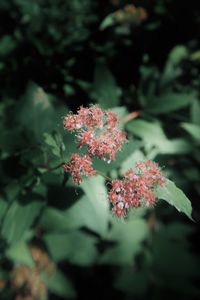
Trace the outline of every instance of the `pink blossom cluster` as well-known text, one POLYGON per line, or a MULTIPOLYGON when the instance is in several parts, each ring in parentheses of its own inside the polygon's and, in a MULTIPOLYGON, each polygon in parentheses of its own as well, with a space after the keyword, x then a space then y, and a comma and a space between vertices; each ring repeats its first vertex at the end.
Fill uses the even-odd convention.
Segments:
POLYGON ((112 186, 110 191, 108 195, 109 200, 113 206, 112 210, 114 214, 118 217, 124 217, 130 208, 137 208, 143 205, 148 207, 154 205, 156 200, 155 196, 154 191, 157 186, 164 186, 164 178, 156 163, 149 160, 142 162, 136 163, 133 170, 131 169, 126 172, 122 180, 116 180, 112 181, 112 186))
POLYGON ((98 105, 94 105, 88 108, 81 107, 76 114, 69 113, 64 119, 64 128, 71 132, 75 132, 77 139, 79 148, 86 146, 89 155, 98 157, 100 159, 109 162, 115 159, 117 153, 121 148, 122 144, 126 141, 126 134, 120 130, 117 126, 118 120, 117 114, 110 111, 103 111, 98 105))
POLYGON ((96 157, 109 163, 114 160, 118 151, 120 151, 123 143, 126 142, 126 134, 120 130, 117 126, 118 122, 118 118, 116 114, 110 111, 105 111, 101 109, 98 105, 94 105, 87 108, 80 107, 76 114, 69 113, 64 119, 63 125, 65 130, 76 134, 75 136, 78 143, 78 147, 81 148, 85 146, 87 150, 87 154, 81 157, 77 154, 73 154, 69 163, 64 166, 64 171, 71 173, 73 178, 74 182, 80 184, 82 175, 89 176, 93 176, 95 173, 94 169, 92 169, 92 157, 96 157))
POLYGON ((96 173, 92 166, 92 161, 90 156, 86 154, 82 157, 75 153, 71 157, 71 161, 64 165, 64 170, 65 172, 69 172, 72 176, 74 182, 79 185, 80 184, 82 180, 82 176, 94 176, 96 173))

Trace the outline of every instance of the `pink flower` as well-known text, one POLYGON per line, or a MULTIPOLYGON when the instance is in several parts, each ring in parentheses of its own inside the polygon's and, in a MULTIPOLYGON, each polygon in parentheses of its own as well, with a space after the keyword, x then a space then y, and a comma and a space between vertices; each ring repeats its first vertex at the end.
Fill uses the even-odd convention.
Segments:
POLYGON ((118 121, 118 117, 117 114, 110 111, 109 111, 105 113, 106 117, 106 123, 108 127, 109 128, 113 128, 117 125, 118 121))
POLYGON ((72 132, 78 130, 83 127, 82 120, 77 116, 70 113, 64 118, 63 124, 64 128, 64 129, 69 130, 67 131, 72 132))
POLYGON ((103 131, 91 141, 91 142, 88 146, 88 152, 92 155, 97 157, 102 160, 107 160, 108 162, 113 160, 116 158, 116 154, 121 150, 122 145, 126 140, 126 134, 117 128, 110 128, 112 129, 107 129, 103 131))
POLYGON ((94 105, 88 108, 85 108, 81 106, 79 110, 78 109, 78 114, 77 114, 80 118, 81 119, 84 126, 85 127, 90 128, 94 128, 94 127, 98 128, 102 128, 103 126, 103 119, 104 113, 100 107, 96 105, 94 105))
POLYGON ((86 130, 80 130, 79 135, 76 137, 78 137, 79 147, 80 148, 84 147, 82 146, 87 146, 92 144, 94 140, 95 134, 93 129, 90 129, 86 130))
POLYGON ((119 218, 124 218, 126 214, 126 210, 123 208, 117 207, 119 206, 114 206, 112 209, 113 214, 117 216, 119 218))
POLYGON ((116 216, 121 217, 125 216, 127 211, 132 208, 137 208, 143 205, 148 207, 155 205, 156 199, 154 193, 154 189, 158 186, 163 186, 165 181, 163 176, 160 171, 157 164, 151 161, 146 161, 135 164, 135 172, 131 169, 125 173, 124 177, 120 180, 116 180, 112 181, 112 186, 110 191, 108 194, 108 198, 113 206, 113 212, 116 216))
POLYGON ((64 119, 64 128, 71 132, 77 132, 76 136, 78 141, 78 146, 81 148, 86 145, 89 156, 90 155, 95 156, 102 160, 109 162, 115 159, 117 152, 120 151, 123 144, 127 139, 126 134, 116 127, 117 126, 118 118, 116 114, 110 111, 104 111, 96 105, 87 108, 81 107, 76 114, 69 113, 64 119))
POLYGON ((83 128, 102 128, 103 126, 103 119, 104 113, 99 106, 95 105, 88 108, 85 108, 81 106, 78 111, 77 114, 73 114, 70 112, 64 119, 63 126, 64 124, 64 129, 65 129, 71 132, 76 131, 78 131, 83 128))
MULTIPOLYGON (((69 113, 64 119, 64 128, 70 132, 75 132, 75 136, 78 143, 78 147, 81 148, 85 147, 87 152, 82 157, 76 153, 71 156, 71 160, 64 165, 64 171, 70 173, 75 183, 79 185, 82 181, 83 176, 94 176, 97 172, 93 169, 92 162, 92 157, 96 157, 109 163, 115 159, 122 146, 127 140, 126 134, 117 127, 118 122, 118 118, 116 114, 110 111, 103 111, 98 105, 93 105, 88 108, 80 107, 76 114, 69 113)), ((121 180, 113 180, 111 188, 108 194, 108 198, 112 206, 112 210, 115 215, 120 218, 124 217, 129 209, 133 208, 137 208, 141 206, 153 206, 156 201, 154 191, 156 187, 164 185, 165 180, 157 164, 152 161, 149 160, 136 163, 134 167, 126 172, 121 180)))
POLYGON ((72 177, 74 182, 79 185, 82 181, 82 176, 88 176, 86 177, 94 176, 96 173, 92 166, 92 161, 89 155, 87 155, 87 154, 82 157, 77 154, 73 154, 71 157, 71 160, 66 164, 63 166, 65 172, 71 173, 72 177))

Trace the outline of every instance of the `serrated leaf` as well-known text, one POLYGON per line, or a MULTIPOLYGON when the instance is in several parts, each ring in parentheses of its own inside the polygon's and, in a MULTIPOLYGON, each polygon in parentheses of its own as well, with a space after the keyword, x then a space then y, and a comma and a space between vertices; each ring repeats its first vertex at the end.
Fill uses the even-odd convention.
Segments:
POLYGON ((166 201, 171 205, 175 207, 178 211, 183 213, 187 215, 191 220, 192 218, 192 208, 190 200, 189 200, 183 192, 183 191, 178 188, 173 182, 167 179, 165 184, 164 187, 159 187, 156 192, 156 195, 158 199, 162 199, 166 201))

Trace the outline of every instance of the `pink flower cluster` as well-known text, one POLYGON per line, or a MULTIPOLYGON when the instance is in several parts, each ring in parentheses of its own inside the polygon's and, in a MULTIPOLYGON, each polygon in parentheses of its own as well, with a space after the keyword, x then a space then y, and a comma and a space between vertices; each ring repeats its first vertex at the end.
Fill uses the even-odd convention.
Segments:
POLYGON ((92 161, 89 155, 86 154, 82 157, 77 154, 73 154, 71 157, 71 161, 64 165, 64 170, 65 172, 69 172, 72 176, 73 179, 75 183, 79 185, 80 184, 82 180, 82 176, 94 176, 96 173, 92 166, 92 161))
POLYGON ((103 111, 98 105, 94 105, 88 108, 80 107, 77 114, 69 113, 64 119, 63 123, 64 127, 67 131, 76 133, 76 138, 78 143, 78 147, 81 148, 85 146, 87 150, 87 154, 81 157, 77 154, 73 154, 70 162, 65 165, 64 168, 65 171, 71 173, 73 178, 74 182, 80 184, 82 175, 92 176, 96 173, 92 168, 92 162, 91 158, 96 157, 109 163, 115 159, 117 153, 121 148, 123 143, 126 142, 126 134, 120 130, 117 126, 118 120, 117 114, 110 111, 103 111))
MULTIPOLYGON (((74 182, 79 185, 82 181, 83 176, 94 176, 96 173, 92 165, 92 158, 96 157, 107 162, 108 163, 115 159, 117 153, 121 148, 123 143, 126 142, 126 134, 117 127, 118 122, 118 118, 116 114, 110 111, 104 111, 98 105, 93 105, 88 108, 80 107, 76 114, 69 113, 64 119, 64 128, 68 131, 75 134, 76 139, 78 143, 78 148, 82 148, 85 147, 86 151, 83 157, 76 153, 72 154, 70 161, 64 165, 64 171, 71 174, 74 182)), ((137 208, 141 206, 153 206, 156 200, 155 195, 155 188, 164 185, 164 178, 157 164, 149 160, 142 162, 136 163, 133 169, 131 169, 126 172, 121 180, 115 180, 111 181, 111 188, 108 194, 108 198, 113 207, 112 210, 114 215, 118 217, 124 217, 129 209, 133 208, 137 208)))
POLYGON ((125 173, 123 180, 116 180, 112 181, 112 186, 110 191, 108 195, 109 200, 113 206, 112 212, 118 217, 124 217, 130 208, 137 208, 143 205, 146 206, 154 206, 156 199, 154 193, 154 189, 158 186, 164 186, 164 178, 162 174, 159 169, 157 164, 151 161, 144 161, 144 162, 135 163, 134 170, 131 169, 125 173))

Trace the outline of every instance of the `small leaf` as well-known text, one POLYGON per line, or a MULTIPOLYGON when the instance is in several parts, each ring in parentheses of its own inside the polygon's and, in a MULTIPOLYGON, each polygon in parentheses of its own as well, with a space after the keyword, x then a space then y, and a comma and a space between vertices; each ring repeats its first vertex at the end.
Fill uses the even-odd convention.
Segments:
POLYGON ((178 65, 183 59, 187 58, 189 53, 186 47, 181 45, 178 45, 172 49, 170 53, 168 58, 168 62, 169 62, 174 65, 178 65))
POLYGON ((60 148, 57 143, 53 136, 52 135, 48 133, 44 133, 44 139, 46 144, 50 146, 51 146, 52 153, 56 156, 60 157, 60 148))
POLYGON ((29 249, 28 246, 25 241, 23 241, 21 242, 16 244, 12 247, 7 250, 6 255, 9 258, 15 263, 20 263, 27 266, 31 268, 34 267, 34 262, 29 249))
POLYGON ((120 105, 119 104, 119 97, 121 93, 121 90, 117 85, 114 77, 110 71, 104 63, 97 63, 95 70, 95 73, 93 98, 98 101, 102 108, 109 108, 120 105))
POLYGON ((192 104, 190 113, 191 115, 191 121, 193 124, 200 125, 200 103, 198 99, 195 99, 192 104))
POLYGON ((194 124, 188 123, 182 123, 181 126, 183 128, 198 142, 200 142, 200 126, 194 124))
POLYGON ((13 38, 12 36, 8 35, 4 35, 4 36, 0 38, 0 55, 3 56, 9 55, 12 51, 16 48, 17 44, 13 38))
POLYGON ((113 14, 109 14, 109 15, 105 17, 103 21, 101 22, 100 26, 100 30, 102 30, 102 31, 111 26, 114 25, 115 21, 113 14))
POLYGON ((171 205, 175 207, 178 211, 183 213, 187 215, 191 220, 192 218, 192 208, 191 203, 190 201, 182 191, 171 181, 167 179, 165 184, 164 187, 159 187, 156 192, 156 195, 158 199, 162 199, 166 201, 171 205))
POLYGON ((49 291, 59 296, 64 297, 74 298, 75 296, 75 291, 71 283, 63 273, 57 270, 50 276, 45 275, 47 274, 42 274, 42 279, 45 283, 47 286, 49 291))
POLYGON ((28 85, 24 95, 19 106, 20 108, 18 114, 18 119, 21 125, 29 132, 33 133, 33 137, 40 141, 44 132, 53 130, 55 127, 55 112, 52 106, 48 96, 43 89, 31 81, 28 85))

